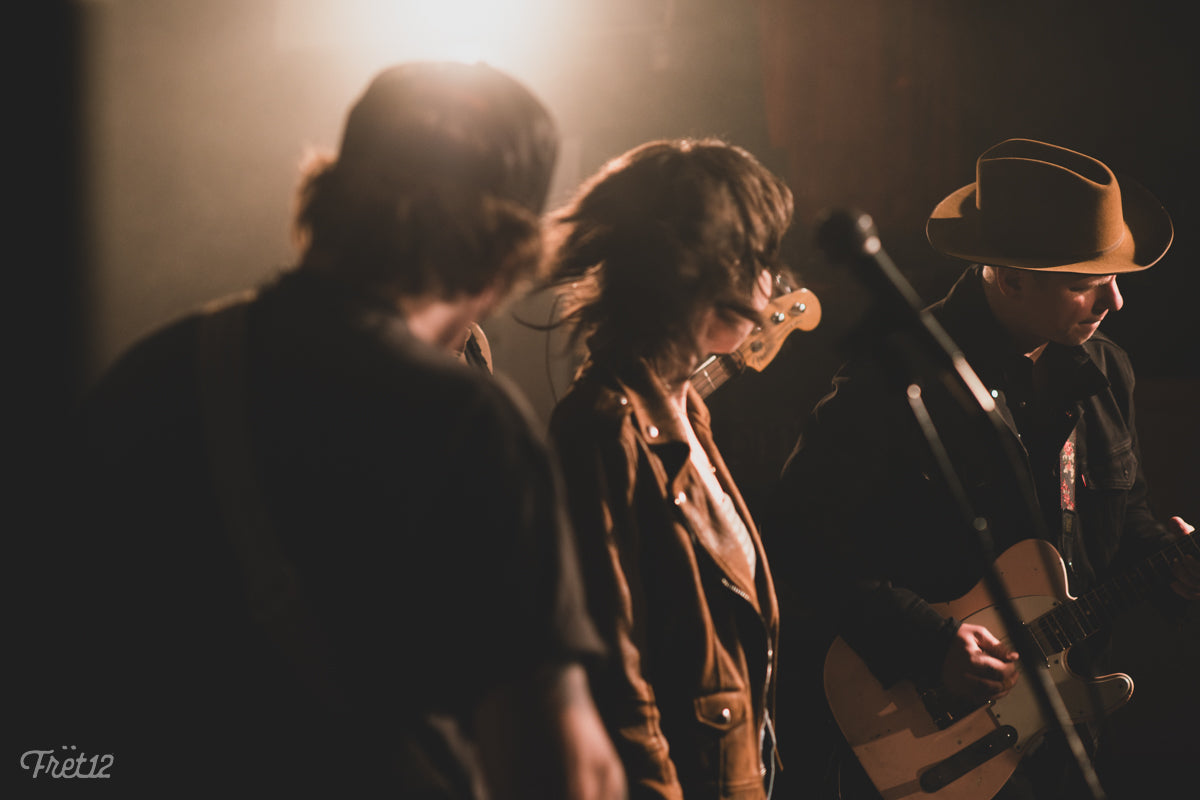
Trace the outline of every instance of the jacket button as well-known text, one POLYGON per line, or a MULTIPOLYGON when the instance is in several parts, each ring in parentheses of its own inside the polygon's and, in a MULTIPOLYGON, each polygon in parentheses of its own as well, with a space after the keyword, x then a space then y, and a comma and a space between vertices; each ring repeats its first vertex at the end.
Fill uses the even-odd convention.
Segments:
POLYGON ((649 437, 654 438, 658 436, 659 432, 658 428, 653 425, 649 425, 646 430, 649 437))
POLYGON ((621 406, 624 406, 628 404, 628 398, 625 396, 620 396, 619 401, 618 401, 621 406))
POLYGON ((723 708, 720 713, 720 717, 722 721, 727 723, 731 720, 732 716, 731 712, 729 708, 723 708))
POLYGON ((676 496, 674 499, 676 506, 681 505, 686 502, 687 498, 686 493, 681 491, 676 496))

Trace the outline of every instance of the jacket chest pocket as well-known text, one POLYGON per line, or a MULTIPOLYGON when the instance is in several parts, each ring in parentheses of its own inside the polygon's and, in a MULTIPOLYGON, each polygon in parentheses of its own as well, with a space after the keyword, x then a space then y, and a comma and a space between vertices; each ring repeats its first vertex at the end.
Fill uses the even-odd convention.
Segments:
POLYGON ((1122 492, 1130 490, 1134 484, 1138 468, 1137 458, 1133 451, 1132 440, 1127 438, 1114 443, 1098 452, 1094 451, 1089 452, 1086 466, 1082 474, 1082 482, 1086 488, 1097 491, 1111 491, 1122 492))
POLYGON ((1086 550, 1093 565, 1107 564, 1115 555, 1121 539, 1130 491, 1136 484, 1139 467, 1130 438, 1124 438, 1104 450, 1090 452, 1081 475, 1082 490, 1077 496, 1077 506, 1083 531, 1076 531, 1074 546, 1077 553, 1086 550))
POLYGON ((719 691, 696 698, 694 705, 701 741, 699 751, 704 754, 702 769, 717 785, 721 797, 737 797, 743 793, 747 796, 761 796, 763 789, 763 769, 759 734, 755 728, 750 702, 745 691, 719 691))

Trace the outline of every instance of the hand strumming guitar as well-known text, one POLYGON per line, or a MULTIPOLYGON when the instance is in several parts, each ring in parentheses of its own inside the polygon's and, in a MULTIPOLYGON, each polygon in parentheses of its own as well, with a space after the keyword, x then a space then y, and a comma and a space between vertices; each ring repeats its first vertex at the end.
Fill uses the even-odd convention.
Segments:
POLYGON ((1018 680, 1018 654, 1009 645, 998 640, 986 627, 964 623, 959 628, 947 651, 942 668, 942 682, 946 689, 957 695, 982 702, 998 699, 1008 694, 1018 680))

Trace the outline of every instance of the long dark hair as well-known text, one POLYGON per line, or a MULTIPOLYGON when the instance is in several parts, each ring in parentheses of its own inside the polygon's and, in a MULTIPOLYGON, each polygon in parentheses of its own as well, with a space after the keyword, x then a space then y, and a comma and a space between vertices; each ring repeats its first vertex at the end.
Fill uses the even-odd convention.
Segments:
POLYGON ((573 201, 552 216, 551 277, 566 304, 559 324, 571 326, 571 345, 585 344, 594 357, 648 359, 662 376, 677 376, 695 357, 696 326, 702 312, 713 306, 721 313, 760 321, 751 301, 761 270, 779 271, 779 247, 793 215, 792 195, 787 185, 743 149, 717 139, 678 139, 647 142, 610 161, 583 185, 573 201))
POLYGON ((414 62, 390 68, 378 74, 350 111, 338 156, 311 159, 299 193, 296 226, 304 253, 301 265, 320 269, 347 282, 392 296, 432 293, 447 297, 480 292, 499 278, 502 290, 533 274, 543 261, 540 215, 557 155, 558 133, 544 105, 520 83, 491 67, 447 62, 414 62))

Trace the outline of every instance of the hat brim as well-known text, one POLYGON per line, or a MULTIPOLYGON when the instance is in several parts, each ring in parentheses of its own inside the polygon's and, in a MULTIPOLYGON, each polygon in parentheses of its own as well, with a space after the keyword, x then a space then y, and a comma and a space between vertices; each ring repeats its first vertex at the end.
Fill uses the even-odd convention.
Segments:
POLYGON ((931 246, 944 254, 975 263, 1035 270, 1097 274, 1125 273, 1147 269, 1161 259, 1173 242, 1173 226, 1169 215, 1153 195, 1134 181, 1123 176, 1119 178, 1126 235, 1116 248, 1084 260, 1068 259, 1051 259, 1010 255, 1002 252, 984 237, 976 201, 976 184, 972 183, 957 190, 938 204, 927 221, 926 234, 931 246))

